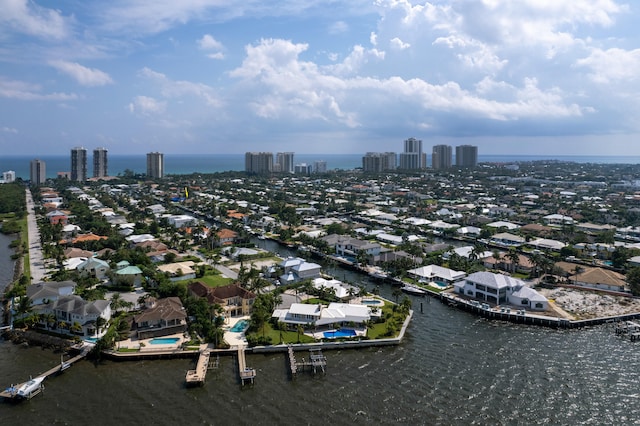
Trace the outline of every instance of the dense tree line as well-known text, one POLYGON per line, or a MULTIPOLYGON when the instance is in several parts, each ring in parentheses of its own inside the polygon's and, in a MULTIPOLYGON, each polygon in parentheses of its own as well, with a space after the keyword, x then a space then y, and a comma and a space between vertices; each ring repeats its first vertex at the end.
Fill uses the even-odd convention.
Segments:
POLYGON ((9 183, 7 184, 0 185, 0 214, 14 213, 21 218, 26 212, 26 207, 25 190, 24 186, 19 183, 9 183))

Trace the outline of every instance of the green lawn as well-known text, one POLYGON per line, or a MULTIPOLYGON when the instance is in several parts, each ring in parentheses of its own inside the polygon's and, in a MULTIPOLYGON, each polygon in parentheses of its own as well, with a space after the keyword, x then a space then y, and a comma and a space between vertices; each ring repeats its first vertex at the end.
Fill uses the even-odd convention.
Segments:
POLYGON ((21 233, 20 231, 21 238, 21 242, 22 246, 27 248, 24 253, 23 264, 24 264, 23 275, 26 276, 31 282, 30 262, 29 249, 28 251, 29 244, 29 240, 27 222, 27 216, 26 216, 20 220, 20 225, 21 233))
POLYGON ((219 274, 214 275, 206 275, 202 277, 194 279, 179 281, 177 282, 185 285, 192 281, 200 281, 211 287, 218 287, 228 285, 233 283, 234 279, 224 277, 219 274))
MULTIPOLYGON (((298 333, 295 331, 282 331, 272 328, 271 324, 266 324, 264 328, 264 335, 271 338, 271 343, 274 345, 280 344, 282 335, 282 342, 285 344, 308 343, 312 343, 316 341, 312 337, 302 334, 300 334, 298 342, 298 333)), ((254 333, 255 336, 262 337, 263 333, 262 329, 261 329, 254 333)))

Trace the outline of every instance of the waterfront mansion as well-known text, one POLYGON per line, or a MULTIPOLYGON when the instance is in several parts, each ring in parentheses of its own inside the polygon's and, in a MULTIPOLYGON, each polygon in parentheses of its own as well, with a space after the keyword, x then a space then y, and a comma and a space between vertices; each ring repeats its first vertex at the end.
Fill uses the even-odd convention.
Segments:
POLYGON ((529 309, 539 311, 545 311, 548 307, 548 300, 543 296, 520 280, 501 274, 497 274, 490 272, 476 272, 466 277, 466 279, 455 283, 454 285, 456 293, 492 304, 499 305, 509 304, 515 307, 529 309))

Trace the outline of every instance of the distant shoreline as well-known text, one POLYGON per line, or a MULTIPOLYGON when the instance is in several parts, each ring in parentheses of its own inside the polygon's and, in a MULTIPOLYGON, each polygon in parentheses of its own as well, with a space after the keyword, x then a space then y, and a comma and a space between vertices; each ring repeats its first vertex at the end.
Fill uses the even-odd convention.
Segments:
MULTIPOLYGON (((197 173, 209 174, 227 172, 243 172, 245 168, 245 154, 177 154, 165 153, 165 175, 183 175, 197 173)), ((507 164, 522 163, 537 161, 546 161, 569 162, 587 164, 640 164, 640 156, 608 156, 574 155, 569 156, 555 155, 513 155, 509 154, 493 155, 486 155, 478 154, 478 163, 503 163, 507 164)), ((0 155, 0 171, 12 170, 16 172, 16 177, 29 180, 29 164, 31 160, 37 158, 45 162, 47 178, 55 178, 58 172, 70 171, 70 155, 66 153, 55 155, 0 155)), ((294 164, 306 163, 312 165, 317 161, 326 161, 327 171, 342 170, 351 170, 362 167, 362 158, 365 154, 308 154, 294 153, 294 164)), ((113 177, 122 174, 127 170, 142 174, 146 173, 146 154, 108 154, 108 174, 113 177)), ((89 177, 91 177, 91 152, 89 148, 89 177)), ((431 154, 427 152, 427 164, 431 166, 431 154)))

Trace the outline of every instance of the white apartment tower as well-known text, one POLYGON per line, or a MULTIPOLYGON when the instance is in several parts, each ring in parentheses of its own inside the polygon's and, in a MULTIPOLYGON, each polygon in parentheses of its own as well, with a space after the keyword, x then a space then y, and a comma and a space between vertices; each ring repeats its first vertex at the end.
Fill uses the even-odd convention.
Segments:
POLYGON ((276 155, 276 164, 275 171, 286 173, 293 173, 294 169, 294 152, 278 152, 276 155))
POLYGON ((83 147, 76 147, 71 149, 71 166, 70 177, 71 181, 75 181, 82 182, 87 180, 87 150, 83 147))
POLYGON ((157 152, 151 152, 147 154, 147 176, 151 178, 164 178, 164 157, 163 153, 157 152))
POLYGON ((93 177, 97 178, 106 177, 108 176, 108 168, 107 149, 100 147, 93 150, 93 177))
POLYGON ((426 167, 426 153, 423 152, 422 147, 422 141, 412 137, 404 141, 404 152, 400 153, 399 168, 405 170, 418 170, 426 167))

